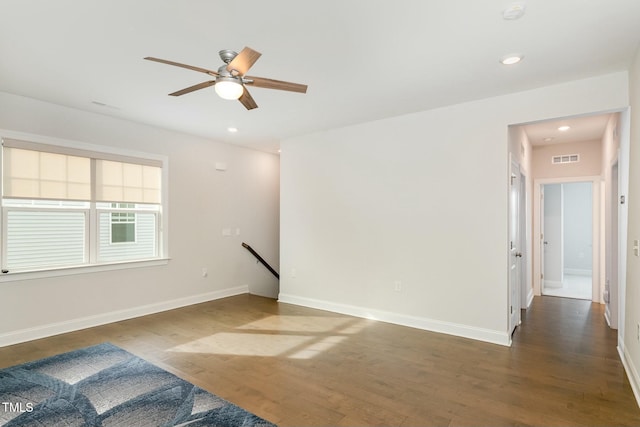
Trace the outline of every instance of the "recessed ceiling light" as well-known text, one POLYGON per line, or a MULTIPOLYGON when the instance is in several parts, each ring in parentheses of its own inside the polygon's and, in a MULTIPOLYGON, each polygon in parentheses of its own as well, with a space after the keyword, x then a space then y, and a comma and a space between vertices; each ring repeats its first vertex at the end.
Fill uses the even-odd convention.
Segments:
POLYGON ((504 65, 513 65, 518 63, 523 59, 522 55, 515 54, 511 54, 506 56, 502 58, 500 62, 504 65))
POLYGON ((227 128, 228 132, 233 133, 239 132, 238 131, 238 129, 234 127, 229 127, 227 128))
POLYGON ((568 131, 570 128, 571 127, 567 125, 563 125, 563 126, 558 127, 558 130, 562 132, 568 131))
POLYGON ((524 15, 526 6, 524 1, 517 1, 519 2, 514 2, 507 7, 503 12, 503 19, 508 20, 514 20, 518 19, 524 15))

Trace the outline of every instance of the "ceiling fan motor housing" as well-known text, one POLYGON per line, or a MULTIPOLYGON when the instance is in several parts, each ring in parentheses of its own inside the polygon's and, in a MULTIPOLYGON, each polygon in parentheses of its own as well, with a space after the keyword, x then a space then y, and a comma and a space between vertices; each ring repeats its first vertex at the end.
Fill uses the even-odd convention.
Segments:
POLYGON ((213 86, 217 94, 224 99, 238 99, 247 110, 256 109, 257 105, 248 91, 244 84, 250 84, 254 87, 282 90, 305 93, 307 89, 306 85, 257 77, 245 77, 246 73, 260 57, 261 53, 245 46, 240 53, 227 49, 219 51, 219 55, 225 65, 219 67, 217 72, 204 68, 153 57, 145 57, 144 59, 201 72, 213 77, 212 79, 169 94, 171 96, 179 96, 213 86))
POLYGON ((224 49, 226 50, 221 50, 219 51, 219 55, 223 62, 227 64, 233 60, 238 54, 238 53, 232 50, 224 49))
POLYGON ((219 74, 218 78, 222 77, 226 77, 235 78, 231 71, 228 70, 226 65, 224 65, 218 68, 218 74, 219 74))

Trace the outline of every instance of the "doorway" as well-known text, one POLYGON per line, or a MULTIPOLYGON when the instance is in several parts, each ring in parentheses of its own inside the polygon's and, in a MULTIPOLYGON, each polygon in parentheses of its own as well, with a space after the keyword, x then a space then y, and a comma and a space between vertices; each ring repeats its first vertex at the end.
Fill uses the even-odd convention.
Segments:
POLYGON ((593 300, 593 191, 591 182, 543 183, 541 210, 541 231, 543 238, 541 255, 544 268, 541 283, 541 291, 542 295, 593 300))
POLYGON ((601 196, 601 176, 551 179, 553 178, 535 180, 534 189, 534 234, 539 237, 538 246, 533 246, 539 262, 535 263, 534 288, 535 295, 549 295, 573 298, 588 299, 594 302, 601 302, 601 293, 599 287, 600 264, 601 196), (583 238, 572 239, 569 235, 581 233, 583 238), (590 231, 585 231, 585 223, 590 225, 590 231), (588 290, 585 284, 591 285, 588 290), (569 236, 563 236, 566 231, 569 236), (573 186, 567 184, 581 184, 573 186), (582 200, 577 203, 576 198, 582 200), (553 206, 546 207, 547 203, 553 206))

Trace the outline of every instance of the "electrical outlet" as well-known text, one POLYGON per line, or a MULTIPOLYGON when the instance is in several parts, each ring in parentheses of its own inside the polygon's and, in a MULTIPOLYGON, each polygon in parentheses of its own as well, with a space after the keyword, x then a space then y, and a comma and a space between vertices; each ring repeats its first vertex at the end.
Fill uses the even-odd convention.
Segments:
POLYGON ((394 282, 394 291, 397 292, 401 292, 402 288, 402 284, 400 280, 399 282, 398 280, 394 282))

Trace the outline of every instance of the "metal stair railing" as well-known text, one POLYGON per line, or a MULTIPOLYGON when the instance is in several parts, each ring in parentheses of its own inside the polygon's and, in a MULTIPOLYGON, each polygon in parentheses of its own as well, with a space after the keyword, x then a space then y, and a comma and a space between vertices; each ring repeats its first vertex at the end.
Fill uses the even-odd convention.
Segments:
POLYGON ((253 248, 247 244, 243 242, 242 245, 245 248, 261 263, 278 279, 279 279, 279 273, 272 268, 253 248))

